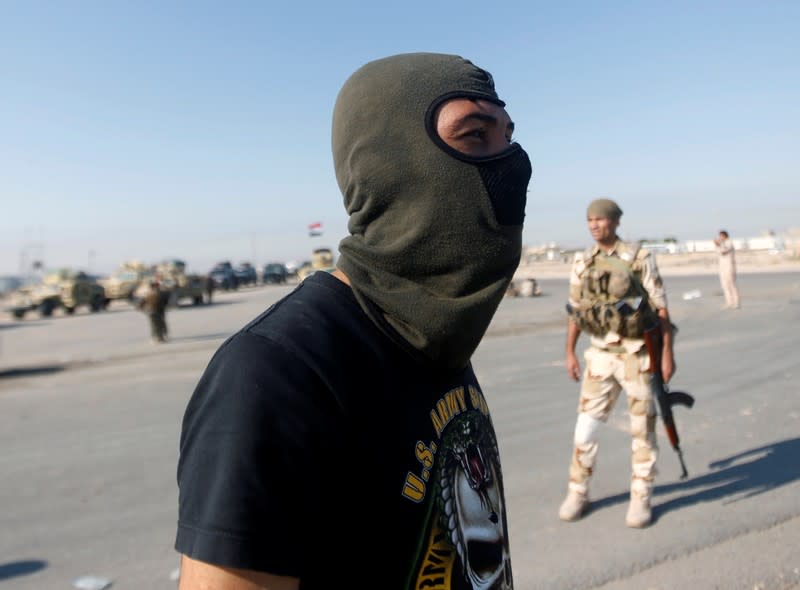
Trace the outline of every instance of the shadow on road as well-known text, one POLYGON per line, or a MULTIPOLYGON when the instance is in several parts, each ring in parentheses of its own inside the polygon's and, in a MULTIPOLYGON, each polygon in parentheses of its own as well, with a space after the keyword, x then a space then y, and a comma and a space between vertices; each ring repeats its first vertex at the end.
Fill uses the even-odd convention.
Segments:
POLYGON ((47 567, 47 562, 40 560, 27 560, 23 561, 19 561, 2 564, 0 564, 0 581, 15 577, 32 574, 47 567))
POLYGON ((171 310, 198 309, 206 309, 212 307, 216 307, 233 305, 237 305, 241 303, 241 301, 233 300, 219 300, 215 297, 211 303, 206 302, 196 305, 190 302, 182 302, 176 305, 171 306, 168 308, 168 312, 171 310))
POLYGON ((26 367, 12 368, 0 370, 0 379, 7 378, 13 378, 34 376, 43 375, 59 372, 65 370, 64 365, 48 365, 46 366, 38 366, 26 367))
POLYGON ((35 318, 31 318, 29 319, 16 319, 11 323, 4 323, 0 324, 0 330, 11 329, 16 329, 33 326, 44 326, 52 324, 49 319, 35 318))
MULTIPOLYGON (((800 479, 800 438, 794 438, 773 443, 739 453, 713 462, 708 465, 710 472, 678 483, 655 486, 656 501, 653 507, 653 518, 656 522, 659 517, 671 511, 702 502, 721 500, 723 504, 728 504, 762 494, 800 479), (658 494, 668 494, 675 492, 686 492, 686 494, 661 503, 658 502, 658 494)), ((591 505, 592 511, 627 501, 629 497, 627 492, 593 501, 591 505)))
POLYGON ((199 335, 173 338, 171 339, 172 341, 189 342, 206 341, 213 340, 219 340, 227 338, 233 334, 230 332, 219 332, 217 333, 203 334, 199 335))

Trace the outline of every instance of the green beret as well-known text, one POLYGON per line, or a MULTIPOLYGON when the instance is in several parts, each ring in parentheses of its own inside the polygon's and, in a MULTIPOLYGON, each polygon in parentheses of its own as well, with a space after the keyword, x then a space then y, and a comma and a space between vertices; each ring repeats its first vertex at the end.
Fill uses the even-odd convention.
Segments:
POLYGON ((591 201, 587 209, 587 217, 599 217, 617 220, 622 216, 622 211, 615 201, 608 199, 602 198, 591 201))

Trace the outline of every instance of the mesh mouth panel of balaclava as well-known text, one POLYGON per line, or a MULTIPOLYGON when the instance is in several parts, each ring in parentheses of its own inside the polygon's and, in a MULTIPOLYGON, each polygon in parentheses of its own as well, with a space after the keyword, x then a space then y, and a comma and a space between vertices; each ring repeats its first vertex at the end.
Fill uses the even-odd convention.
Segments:
POLYGON ((352 75, 340 92, 334 112, 332 145, 337 179, 349 217, 349 235, 340 244, 339 266, 347 275, 364 309, 374 317, 376 306, 383 318, 375 318, 379 325, 386 321, 410 344, 433 362, 457 369, 466 365, 485 331, 518 264, 521 251, 521 226, 530 165, 524 152, 518 145, 486 161, 455 157, 428 134, 432 106, 447 95, 483 99, 502 105, 495 91, 491 75, 458 56, 419 53, 395 56, 369 63, 352 75))

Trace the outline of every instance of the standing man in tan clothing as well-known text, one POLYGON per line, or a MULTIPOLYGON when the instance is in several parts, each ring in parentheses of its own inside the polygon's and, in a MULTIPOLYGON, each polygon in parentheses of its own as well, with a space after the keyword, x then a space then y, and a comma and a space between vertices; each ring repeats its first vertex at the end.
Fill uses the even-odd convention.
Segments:
POLYGON ((585 361, 574 433, 574 446, 569 471, 568 493, 559 510, 559 517, 567 522, 579 519, 589 506, 588 485, 597 458, 598 446, 596 434, 600 424, 606 422, 622 390, 626 392, 632 440, 632 474, 630 488, 630 502, 626 517, 626 526, 640 528, 651 523, 651 500, 658 449, 655 434, 656 410, 652 385, 652 369, 644 337, 645 330, 662 329, 663 349, 656 352, 661 357, 660 368, 665 383, 669 381, 675 370, 672 342, 672 328, 667 307, 666 295, 653 254, 634 243, 622 242, 616 232, 623 211, 611 199, 596 199, 587 208, 587 223, 596 245, 576 255, 570 276, 569 313, 566 348, 566 367, 569 376, 577 382, 581 377, 581 367, 574 350, 581 331, 589 332, 592 341, 584 354, 585 361))
POLYGON ((736 268, 734 250, 733 244, 726 230, 720 230, 718 236, 714 241, 717 252, 719 256, 719 267, 720 281, 726 303, 724 308, 729 309, 739 309, 739 297, 738 288, 736 284, 736 268))

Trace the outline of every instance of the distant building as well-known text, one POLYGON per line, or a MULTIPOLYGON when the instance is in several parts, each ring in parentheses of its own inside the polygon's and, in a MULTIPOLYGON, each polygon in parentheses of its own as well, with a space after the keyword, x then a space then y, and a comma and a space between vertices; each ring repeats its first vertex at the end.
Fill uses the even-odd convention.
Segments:
MULTIPOLYGON (((732 238, 734 249, 741 251, 759 251, 782 252, 786 249, 785 240, 780 236, 772 234, 762 236, 747 238, 732 238)), ((702 253, 715 251, 715 245, 713 239, 703 240, 688 241, 684 242, 686 252, 693 252, 702 253)))
POLYGON ((532 247, 523 247, 523 264, 531 264, 535 262, 547 261, 554 262, 566 262, 571 259, 572 252, 562 248, 555 243, 549 243, 544 245, 532 247))
MULTIPOLYGON (((713 239, 709 239, 705 240, 691 240, 683 242, 686 249, 685 251, 691 253, 706 253, 715 251, 715 245, 713 239)), ((742 244, 741 240, 734 240, 734 248, 740 249, 742 244)))
POLYGON ((687 251, 684 245, 681 242, 667 241, 656 242, 652 241, 645 241, 641 243, 641 247, 642 247, 656 254, 675 254, 685 252, 687 251))
MULTIPOLYGON (((740 251, 765 252, 776 254, 780 253, 789 255, 800 256, 800 228, 789 230, 783 235, 770 231, 761 236, 749 237, 734 237, 732 241, 735 249, 740 251)), ((677 241, 673 239, 660 241, 654 240, 643 240, 641 245, 656 254, 685 254, 700 253, 707 254, 714 253, 716 249, 713 238, 709 239, 677 241)), ((550 242, 539 246, 523 246, 522 264, 528 265, 544 262, 568 262, 574 257, 574 253, 583 249, 566 248, 554 242, 550 242)))
POLYGON ((782 252, 785 248, 785 242, 782 237, 774 235, 765 236, 754 238, 749 238, 746 240, 747 244, 747 249, 752 250, 766 250, 774 252, 782 252))

